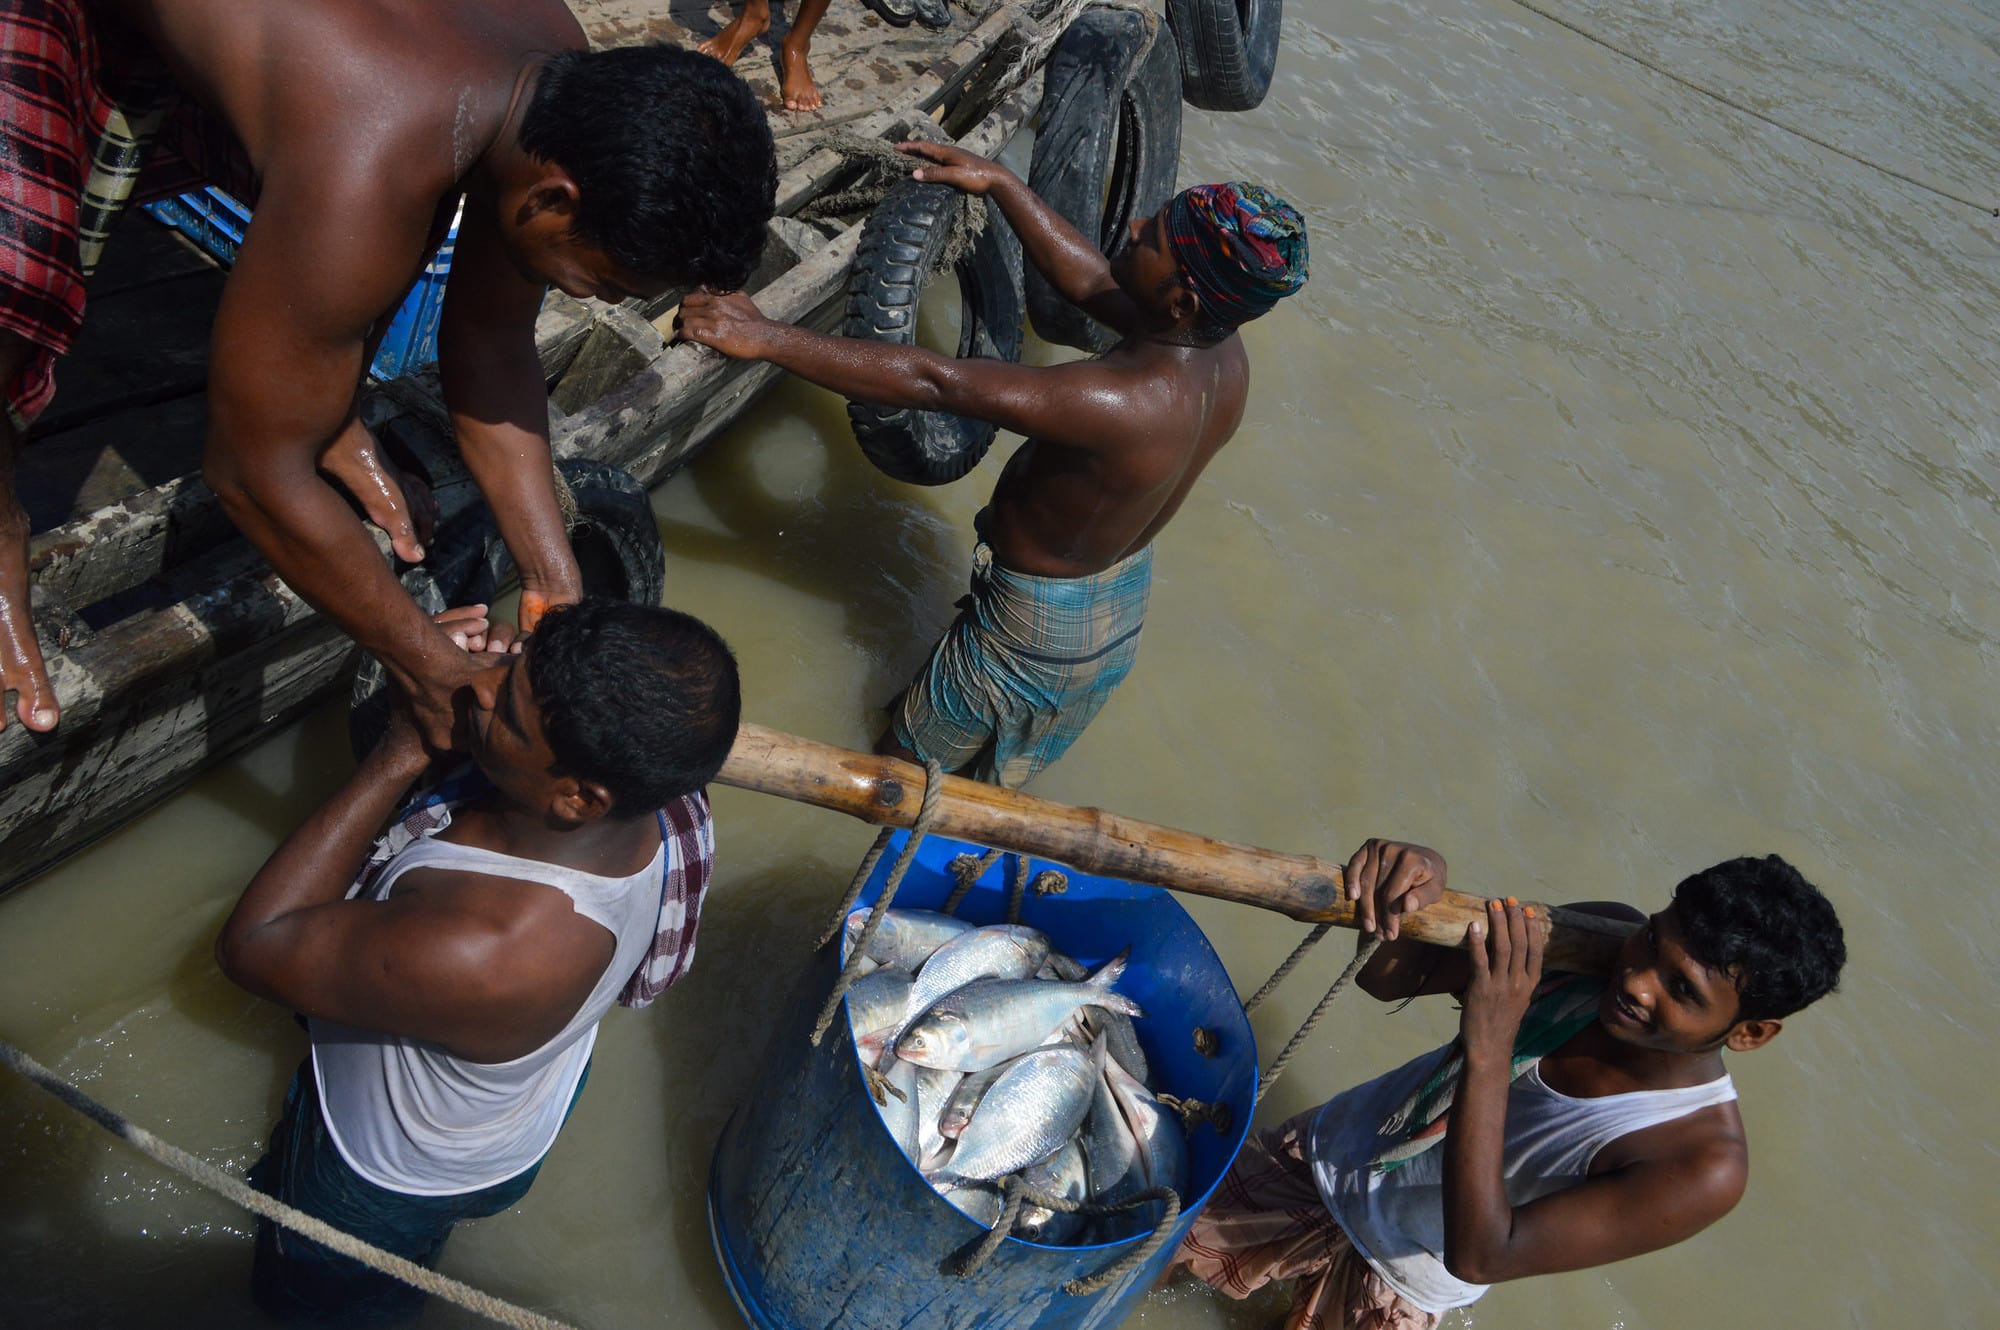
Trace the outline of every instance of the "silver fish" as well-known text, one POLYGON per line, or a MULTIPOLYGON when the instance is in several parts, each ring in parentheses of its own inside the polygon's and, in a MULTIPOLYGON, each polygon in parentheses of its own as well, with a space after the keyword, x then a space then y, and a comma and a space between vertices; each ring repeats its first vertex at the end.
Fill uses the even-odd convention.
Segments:
MULTIPOLYGON (((1129 1016, 1121 1012, 1090 1008, 1079 1013, 1074 1023, 1078 1031, 1073 1040, 1088 1047, 1101 1029, 1109 1036, 1109 1055, 1142 1084, 1150 1081, 1149 1065, 1129 1016)), ((1063 954, 1052 952, 1038 976, 1073 982, 1083 979, 1088 972, 1082 964, 1063 954)))
POLYGON ((905 972, 886 968, 876 970, 855 981, 848 990, 847 999, 851 1030, 857 1045, 873 1066, 882 1048, 890 1043, 906 1022, 910 1013, 909 999, 914 980, 905 972))
POLYGON ((1016 1059, 987 1092, 942 1173, 949 1177, 990 1182, 1048 1157, 1074 1136, 1089 1110, 1097 1071, 1090 1056, 1072 1047, 1039 1049, 1016 1059))
MULTIPOLYGON (((897 909, 892 907, 886 913, 865 954, 865 960, 914 973, 940 947, 953 938, 972 929, 972 925, 954 917, 930 911, 897 909)), ((866 926, 872 907, 862 907, 849 913, 844 924, 841 954, 844 964, 866 926)))
MULTIPOLYGON (((1102 1079, 1108 1083, 1118 1107, 1137 1144, 1138 1162, 1144 1177, 1143 1187, 1169 1187, 1186 1200, 1188 1165, 1185 1132, 1179 1116, 1162 1105, 1150 1091, 1114 1063, 1105 1064, 1102 1079)), ((1148 1223, 1161 1212, 1158 1204, 1144 1206, 1138 1213, 1148 1223)))
POLYGON ((918 973, 909 1001, 912 1014, 921 1014, 942 997, 965 984, 980 979, 1023 979, 1034 975, 1049 954, 1049 939, 1037 930, 1016 925, 977 928, 950 939, 929 958, 918 973))
POLYGON ((1123 972, 1125 960, 1121 954, 1082 984, 1031 980, 978 980, 953 991, 912 1022, 893 1046, 896 1057, 919 1064, 971 1072, 980 1071, 1036 1048, 1082 1006, 1089 1005, 1119 1010, 1136 1017, 1144 1014, 1135 1002, 1109 987, 1123 972))
MULTIPOLYGON (((1089 1197, 1099 1204, 1112 1205, 1146 1188, 1145 1174, 1139 1162, 1139 1145, 1106 1076, 1100 1074, 1094 1083, 1092 1104, 1081 1134, 1086 1159, 1089 1197)), ((1106 1222, 1123 1224, 1124 1215, 1106 1216, 1106 1222)))
POLYGON ((992 1084, 1003 1072, 1007 1064, 1002 1064, 963 1076, 941 1112, 938 1124, 939 1133, 949 1139, 957 1139, 974 1114, 978 1104, 992 1084))
POLYGON ((939 1122, 946 1104, 963 1076, 955 1071, 919 1067, 915 1079, 917 1151, 911 1157, 923 1168, 935 1168, 943 1162, 943 1156, 953 1143, 940 1133, 939 1122))
POLYGON ((1004 1209, 1004 1198, 999 1189, 989 1184, 960 1182, 936 1184, 941 1195, 968 1217, 989 1230, 997 1223, 1004 1209))
POLYGON ((917 1121, 917 1085, 918 1067, 886 1056, 881 1075, 888 1085, 902 1094, 901 1100, 893 1093, 884 1095, 885 1102, 878 1105, 878 1112, 890 1136, 907 1157, 916 1159, 917 1121))
MULTIPOLYGON (((1045 1193, 1075 1202, 1086 1200, 1087 1174, 1082 1148, 1073 1138, 1048 1159, 1019 1170, 1022 1181, 1045 1193)), ((1032 1242, 1058 1246, 1068 1242, 1084 1224, 1083 1216, 1024 1202, 1017 1215, 1012 1233, 1032 1242)))

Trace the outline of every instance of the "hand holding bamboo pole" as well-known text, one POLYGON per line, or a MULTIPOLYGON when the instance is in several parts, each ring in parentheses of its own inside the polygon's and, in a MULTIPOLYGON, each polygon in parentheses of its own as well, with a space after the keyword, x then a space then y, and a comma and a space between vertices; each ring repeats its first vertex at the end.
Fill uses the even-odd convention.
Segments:
MULTIPOLYGON (((935 833, 1059 861, 1079 870, 1273 910, 1301 921, 1359 928, 1358 912, 1344 890, 1341 866, 1318 858, 1239 845, 1090 808, 1081 808, 971 780, 946 776, 931 830, 935 833)), ((718 778, 721 783, 817 805, 879 825, 912 826, 922 803, 924 768, 900 760, 839 748, 745 722, 718 778)), ((1633 924, 1537 904, 1549 933, 1544 963, 1551 969, 1599 973, 1609 970, 1633 924)), ((1442 946, 1463 947, 1468 923, 1484 917, 1484 899, 1448 890, 1439 902, 1401 919, 1402 934, 1442 946)))

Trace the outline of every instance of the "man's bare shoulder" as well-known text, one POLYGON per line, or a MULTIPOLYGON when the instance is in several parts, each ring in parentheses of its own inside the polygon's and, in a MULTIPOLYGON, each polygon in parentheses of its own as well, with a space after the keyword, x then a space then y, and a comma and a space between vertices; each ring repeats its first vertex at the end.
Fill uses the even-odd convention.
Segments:
POLYGON ((1673 1176, 1677 1186, 1697 1192, 1723 1213, 1734 1206, 1747 1186, 1749 1159, 1748 1143, 1741 1116, 1734 1101, 1704 1107, 1677 1119, 1627 1134, 1604 1147, 1590 1168, 1593 1175, 1641 1168, 1673 1176))
POLYGON ((313 161, 320 176, 338 182, 348 160, 378 167, 387 159, 399 166, 371 182, 379 189, 434 188, 431 176, 441 170, 446 184, 468 164, 480 130, 497 128, 520 72, 539 54, 587 45, 581 26, 560 0, 449 0, 435 4, 333 0, 307 5, 243 6, 235 0, 129 0, 128 9, 190 90, 230 124, 268 184, 297 158, 313 161))

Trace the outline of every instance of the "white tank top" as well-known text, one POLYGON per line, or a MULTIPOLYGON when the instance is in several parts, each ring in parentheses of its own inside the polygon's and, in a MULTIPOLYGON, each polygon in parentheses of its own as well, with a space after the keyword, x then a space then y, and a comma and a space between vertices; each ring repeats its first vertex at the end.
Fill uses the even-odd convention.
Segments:
MULTIPOLYGON (((401 874, 420 867, 465 871, 549 885, 569 895, 576 913, 602 926, 617 939, 612 959, 583 1003, 558 1034, 530 1054, 502 1063, 477 1063, 455 1056, 436 1044, 315 1020, 309 1026, 324 1121, 341 1157, 366 1180, 388 1190, 417 1195, 450 1195, 479 1190, 511 1178, 539 1160, 554 1142, 594 1046, 597 1024, 646 955, 655 935, 662 892, 665 844, 646 867, 626 878, 610 878, 426 837, 404 848, 364 892, 369 899, 386 899, 401 874)), ((436 830, 450 824, 447 811, 436 830)))
MULTIPOLYGON (((1397 1293, 1423 1310, 1438 1313, 1475 1302, 1488 1288, 1456 1279, 1444 1265, 1443 1145, 1435 1146, 1385 1174, 1370 1166, 1382 1142, 1377 1133, 1384 1119, 1400 1106, 1449 1051, 1447 1046, 1333 1099, 1320 1110, 1310 1135, 1310 1157, 1322 1199, 1362 1255, 1397 1293)), ((1617 1138, 1738 1097, 1729 1076, 1693 1087, 1575 1099, 1549 1088, 1532 1065, 1510 1084, 1502 1170, 1510 1204, 1517 1207, 1584 1180, 1598 1151, 1617 1138)))

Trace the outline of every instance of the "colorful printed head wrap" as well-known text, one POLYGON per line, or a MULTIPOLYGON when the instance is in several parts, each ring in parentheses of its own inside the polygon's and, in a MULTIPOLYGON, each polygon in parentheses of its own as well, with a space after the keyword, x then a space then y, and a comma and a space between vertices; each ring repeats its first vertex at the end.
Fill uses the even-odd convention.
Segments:
POLYGON ((1210 316, 1232 329, 1267 312, 1279 299, 1298 290, 1308 278, 1308 246, 1304 220, 1290 204, 1264 188, 1240 181, 1191 187, 1171 199, 1166 210, 1166 237, 1184 278, 1210 316))

